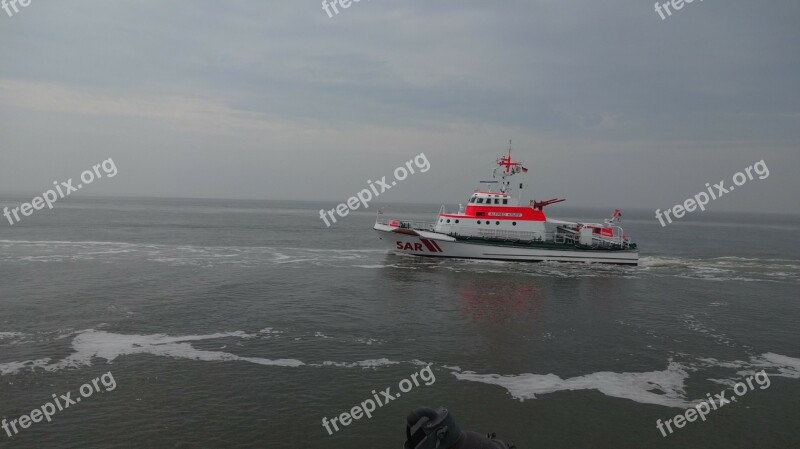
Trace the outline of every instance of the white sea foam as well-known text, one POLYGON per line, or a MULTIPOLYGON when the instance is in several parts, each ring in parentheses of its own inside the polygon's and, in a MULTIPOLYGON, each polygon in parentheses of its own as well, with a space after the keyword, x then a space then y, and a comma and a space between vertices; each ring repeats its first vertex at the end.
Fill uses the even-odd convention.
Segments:
POLYGON ((397 361, 392 361, 386 358, 379 359, 373 359, 354 362, 350 363, 346 362, 340 362, 326 361, 321 364, 327 366, 345 367, 346 368, 360 367, 365 369, 370 368, 374 369, 383 366, 393 365, 401 363, 397 361))
POLYGON ((15 374, 26 369, 33 370, 36 368, 46 368, 50 360, 49 358, 44 358, 42 359, 32 360, 17 362, 0 363, 0 375, 8 375, 15 374))
POLYGON ((394 365, 402 362, 392 361, 385 358, 380 359, 373 359, 360 361, 356 362, 357 365, 364 368, 375 368, 383 366, 394 365))
POLYGON ((18 332, 0 332, 0 339, 4 339, 22 336, 25 334, 18 332))
MULTIPOLYGON (((267 335, 281 333, 270 328, 264 328, 257 334, 250 334, 242 331, 226 332, 202 335, 171 336, 163 334, 139 335, 121 334, 92 329, 75 332, 71 346, 74 352, 66 358, 53 362, 48 358, 34 360, 0 363, 0 375, 17 374, 22 371, 40 369, 50 371, 91 366, 98 358, 112 364, 118 357, 140 354, 144 354, 181 359, 213 362, 220 361, 239 361, 272 366, 296 367, 307 365, 298 359, 270 359, 255 357, 246 357, 219 351, 200 350, 193 347, 190 342, 228 338, 244 339, 260 337, 265 339, 267 335)), ((380 367, 405 363, 382 358, 350 362, 337 362, 327 361, 320 364, 312 364, 307 366, 332 366, 350 368, 376 369, 380 367)), ((406 362, 407 363, 423 363, 418 361, 406 362)))
POLYGON ((410 363, 417 366, 427 366, 432 365, 432 363, 423 361, 418 359, 414 359, 408 362, 410 363))
POLYGON ((637 373, 596 372, 591 374, 564 379, 554 374, 525 374, 515 375, 477 374, 471 371, 457 372, 451 373, 458 379, 496 385, 506 388, 512 397, 519 400, 534 399, 539 395, 562 391, 585 390, 596 390, 608 396, 632 400, 636 402, 671 407, 688 408, 704 399, 690 400, 685 395, 684 383, 689 377, 688 371, 695 372, 702 368, 717 367, 732 369, 739 369, 734 377, 718 379, 713 377, 706 380, 723 385, 730 386, 742 380, 743 376, 751 376, 764 369, 770 377, 776 376, 800 379, 800 359, 773 353, 765 353, 759 356, 753 356, 749 362, 740 360, 725 362, 712 358, 699 358, 696 363, 688 365, 670 361, 666 370, 637 373))
POLYGON ((639 259, 639 267, 642 268, 669 267, 676 267, 674 266, 684 267, 688 264, 682 259, 665 257, 649 256, 644 256, 639 259))
POLYGON ((720 361, 714 358, 697 358, 697 363, 693 364, 703 367, 711 367, 711 366, 727 368, 737 369, 747 365, 747 362, 741 361, 730 361, 726 362, 720 361))
POLYGON ((691 403, 685 400, 684 382, 688 375, 681 365, 670 361, 667 370, 635 373, 598 372, 586 375, 564 379, 554 374, 526 374, 514 375, 476 374, 472 372, 452 373, 457 379, 479 382, 501 386, 507 389, 513 398, 523 401, 527 399, 535 399, 537 394, 541 395, 561 391, 584 390, 597 390, 609 396, 637 401, 635 402, 683 408, 691 407, 691 403))
POLYGON ((714 339, 720 344, 731 347, 737 346, 737 344, 733 342, 724 335, 715 329, 705 325, 694 317, 694 315, 684 315, 684 322, 690 330, 703 334, 714 339))
POLYGON ((647 272, 658 275, 674 276, 679 278, 715 281, 768 282, 795 281, 800 280, 800 268, 795 260, 785 259, 767 259, 732 257, 721 257, 710 259, 687 259, 670 257, 648 256, 640 258, 638 269, 647 272))
MULTIPOLYGON (((778 376, 799 379, 800 377, 800 359, 769 352, 757 357, 751 358, 752 368, 759 369, 771 368, 779 371, 775 374, 769 374, 772 376, 778 376)), ((749 373, 753 371, 749 370, 744 372, 749 373)))
POLYGON ((72 342, 73 354, 57 362, 49 363, 49 359, 20 362, 11 362, 0 364, 1 375, 15 374, 24 369, 42 368, 48 371, 56 371, 67 368, 77 368, 91 365, 95 359, 103 359, 109 364, 119 357, 137 354, 148 354, 165 357, 205 361, 241 361, 263 365, 293 367, 304 365, 301 361, 294 359, 270 359, 255 357, 244 357, 224 352, 199 350, 192 347, 189 342, 205 340, 211 340, 229 337, 242 338, 250 338, 255 336, 241 331, 204 335, 170 336, 162 334, 142 335, 125 335, 91 329, 77 333, 72 342))

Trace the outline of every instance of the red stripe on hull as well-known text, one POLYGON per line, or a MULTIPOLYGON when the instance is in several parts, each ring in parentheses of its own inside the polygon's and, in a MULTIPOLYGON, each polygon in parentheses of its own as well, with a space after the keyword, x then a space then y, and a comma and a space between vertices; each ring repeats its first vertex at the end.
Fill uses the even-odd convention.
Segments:
POLYGON ((420 239, 430 252, 438 252, 436 248, 432 244, 432 242, 426 239, 420 238, 420 239))

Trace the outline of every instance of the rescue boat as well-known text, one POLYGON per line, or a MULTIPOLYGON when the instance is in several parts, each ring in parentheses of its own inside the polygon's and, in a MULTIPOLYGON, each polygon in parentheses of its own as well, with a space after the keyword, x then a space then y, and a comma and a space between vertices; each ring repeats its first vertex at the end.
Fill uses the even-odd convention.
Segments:
POLYGON ((520 204, 521 194, 526 185, 520 182, 518 199, 512 195, 511 177, 528 172, 521 162, 512 160, 510 145, 507 154, 497 159, 492 181, 480 181, 488 186, 479 189, 470 196, 466 206, 460 205, 458 213, 447 213, 443 205, 435 222, 420 222, 388 217, 379 210, 374 227, 380 240, 384 242, 392 252, 416 256, 530 262, 544 262, 548 261, 638 265, 638 247, 624 233, 620 224, 621 214, 618 208, 603 223, 565 221, 548 218, 543 211, 545 207, 566 200, 554 199, 543 201, 530 200, 529 204, 520 204), (493 191, 491 186, 499 184, 499 191, 493 191))

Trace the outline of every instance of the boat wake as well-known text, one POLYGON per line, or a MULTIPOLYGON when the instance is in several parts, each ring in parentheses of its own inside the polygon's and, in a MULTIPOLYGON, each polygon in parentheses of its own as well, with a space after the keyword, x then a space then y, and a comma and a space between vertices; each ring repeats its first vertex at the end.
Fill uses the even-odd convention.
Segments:
POLYGON ((655 256, 646 256, 639 259, 639 266, 630 266, 552 262, 527 263, 481 260, 468 260, 460 259, 438 260, 408 256, 392 256, 384 257, 384 264, 355 265, 362 268, 385 268, 419 270, 444 270, 457 273, 494 274, 506 273, 540 277, 573 278, 602 278, 607 277, 641 279, 649 276, 686 278, 707 281, 774 282, 800 283, 800 260, 778 259, 749 259, 734 257, 724 257, 709 259, 695 259, 655 256))
POLYGON ((714 281, 773 282, 787 282, 795 283, 800 282, 800 260, 747 258, 735 257, 722 257, 707 259, 691 259, 649 256, 640 258, 640 265, 636 269, 658 276, 671 276, 692 279, 714 281))
POLYGON ((208 268, 227 266, 247 267, 274 266, 337 266, 346 261, 368 261, 371 256, 385 253, 381 250, 288 248, 268 247, 220 247, 183 245, 140 244, 117 242, 18 241, 9 240, 0 240, 0 263, 17 263, 24 264, 78 262, 93 262, 108 263, 124 261, 159 263, 175 266, 186 266, 208 268))
POLYGON ((537 277, 580 278, 593 277, 641 278, 647 276, 675 277, 709 281, 778 282, 800 283, 800 260, 723 257, 708 259, 695 259, 660 256, 642 256, 637 267, 611 265, 550 262, 532 263, 507 262, 486 260, 437 259, 390 255, 385 250, 367 249, 328 249, 285 247, 252 247, 139 244, 119 242, 84 242, 0 240, 0 263, 23 264, 87 262, 110 263, 126 261, 206 268, 280 266, 291 268, 306 268, 310 265, 324 267, 345 267, 369 270, 392 269, 421 270, 444 270, 457 273, 513 273, 537 277))

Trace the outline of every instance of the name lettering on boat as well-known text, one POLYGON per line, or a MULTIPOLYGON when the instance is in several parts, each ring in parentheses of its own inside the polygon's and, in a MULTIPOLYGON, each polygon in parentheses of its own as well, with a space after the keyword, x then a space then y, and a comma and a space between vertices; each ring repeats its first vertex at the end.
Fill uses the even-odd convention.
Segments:
POLYGON ((504 217, 522 217, 523 215, 522 213, 518 213, 500 212, 489 212, 488 214, 489 216, 504 217))

